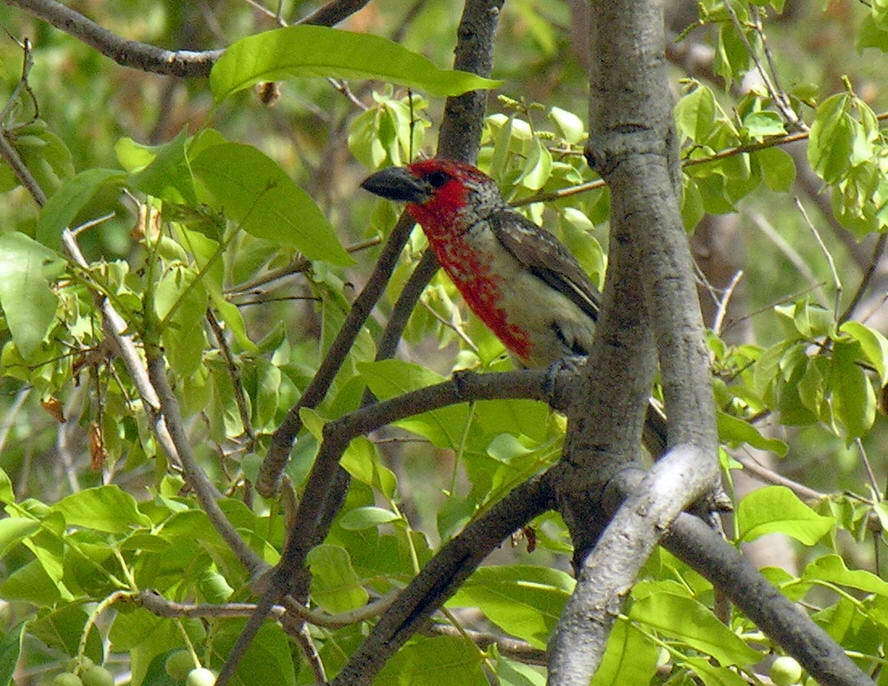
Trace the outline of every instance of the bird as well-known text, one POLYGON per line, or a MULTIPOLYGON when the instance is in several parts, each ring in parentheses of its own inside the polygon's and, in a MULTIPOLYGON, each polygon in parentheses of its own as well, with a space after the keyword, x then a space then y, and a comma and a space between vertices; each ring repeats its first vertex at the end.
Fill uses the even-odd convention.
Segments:
MULTIPOLYGON (((520 365, 530 368, 547 367, 584 358, 590 353, 599 309, 600 293, 572 254, 554 235, 530 221, 507 203, 493 179, 470 164, 444 158, 433 158, 379 170, 360 183, 363 189, 388 200, 405 202, 407 212, 421 226, 439 263, 470 308, 497 337, 520 365)), ((665 421, 660 410, 650 407, 644 440, 649 450, 661 453, 665 445, 665 421)))

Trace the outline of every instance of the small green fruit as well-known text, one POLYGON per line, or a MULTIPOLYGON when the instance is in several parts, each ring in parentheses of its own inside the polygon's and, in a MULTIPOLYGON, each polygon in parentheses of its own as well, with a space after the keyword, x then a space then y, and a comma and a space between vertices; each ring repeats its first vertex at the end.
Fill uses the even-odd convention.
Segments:
POLYGON ((774 660, 769 670, 769 674, 773 682, 778 686, 791 686, 800 682, 802 674, 802 669, 799 663, 793 658, 789 656, 780 656, 774 660))
POLYGON ((186 686, 214 686, 216 679, 216 675, 210 670, 204 667, 200 667, 191 670, 188 674, 185 683, 186 686))
POLYGON ((108 670, 100 666, 93 665, 81 671, 80 678, 84 686, 114 686, 114 677, 108 670))
POLYGON ((63 672, 56 675, 51 682, 51 686, 83 686, 83 683, 78 676, 70 672, 63 672))
POLYGON ((179 682, 183 681, 196 664, 187 650, 181 650, 170 654, 166 659, 165 664, 165 671, 174 681, 179 682))

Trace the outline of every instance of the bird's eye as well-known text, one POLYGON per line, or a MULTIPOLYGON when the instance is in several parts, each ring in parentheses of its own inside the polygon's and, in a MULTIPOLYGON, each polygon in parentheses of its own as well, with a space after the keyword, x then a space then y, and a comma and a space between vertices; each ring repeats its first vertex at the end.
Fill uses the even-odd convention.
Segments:
POLYGON ((424 177, 429 184, 435 188, 438 188, 444 185, 451 177, 443 171, 434 171, 424 177))

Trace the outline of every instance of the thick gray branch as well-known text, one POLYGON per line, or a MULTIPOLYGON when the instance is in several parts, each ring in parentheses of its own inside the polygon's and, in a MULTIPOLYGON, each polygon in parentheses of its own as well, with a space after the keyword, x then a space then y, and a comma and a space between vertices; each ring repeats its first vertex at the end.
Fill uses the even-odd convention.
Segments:
POLYGON ((651 0, 615 0, 592 4, 590 139, 586 151, 588 162, 599 171, 612 190, 610 271, 603 300, 603 313, 588 375, 589 388, 568 413, 571 431, 566 446, 564 470, 553 486, 574 540, 578 584, 550 645, 550 684, 561 686, 586 686, 600 663, 610 629, 643 563, 676 516, 717 486, 716 434, 707 355, 688 246, 679 215, 677 194, 680 189, 670 95, 665 65, 663 21, 659 4, 651 0), (632 463, 632 442, 637 443, 652 370, 649 341, 652 330, 659 357, 669 422, 669 452, 647 475, 636 492, 625 502, 599 538, 600 508, 601 485, 632 463), (583 413, 593 407, 592 422, 583 413))

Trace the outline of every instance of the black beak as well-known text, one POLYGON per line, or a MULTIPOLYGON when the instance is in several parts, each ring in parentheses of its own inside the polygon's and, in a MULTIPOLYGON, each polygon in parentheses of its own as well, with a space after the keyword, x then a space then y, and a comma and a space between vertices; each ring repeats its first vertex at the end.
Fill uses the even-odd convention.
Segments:
POLYGON ((397 201, 403 201, 420 204, 424 203, 429 197, 429 185, 417 178, 404 167, 389 167, 370 176, 361 183, 361 187, 370 192, 387 199, 397 201))

